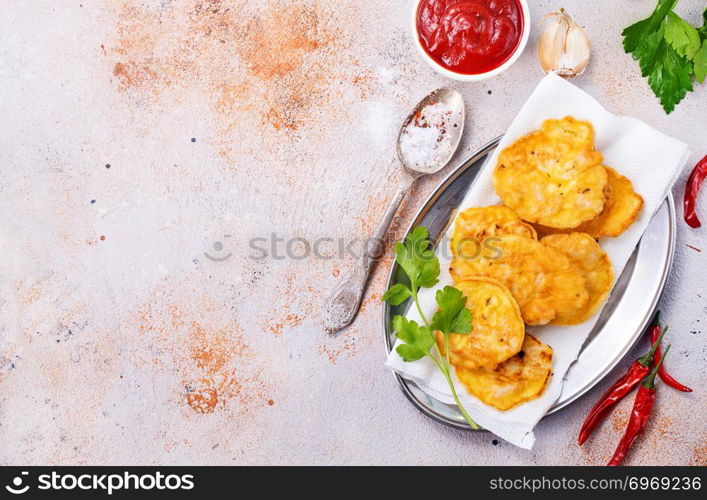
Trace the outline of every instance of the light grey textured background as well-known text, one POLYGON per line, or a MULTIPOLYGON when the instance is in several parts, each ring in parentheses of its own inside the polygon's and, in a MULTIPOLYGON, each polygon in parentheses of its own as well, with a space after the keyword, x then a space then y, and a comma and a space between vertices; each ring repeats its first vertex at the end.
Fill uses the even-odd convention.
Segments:
MULTIPOLYGON (((4 120, 0 156, 0 464, 603 464, 608 460, 626 422, 631 402, 625 401, 591 441, 581 449, 574 443, 581 420, 604 388, 627 366, 628 360, 589 395, 539 424, 535 449, 525 452, 485 434, 460 433, 428 420, 408 403, 385 368, 380 319, 380 297, 390 257, 379 265, 356 324, 338 337, 325 336, 318 316, 324 298, 350 264, 349 259, 250 259, 249 238, 271 236, 308 238, 366 236, 381 215, 395 179, 394 135, 407 110, 433 87, 450 84, 418 59, 408 30, 412 1, 146 1, 4 1, 0 27, 0 108, 4 120)), ((591 65, 575 82, 615 113, 630 114, 690 144, 690 167, 707 152, 707 85, 699 86, 667 117, 620 43, 620 29, 650 13, 654 0, 629 0, 622 2, 530 1, 533 27, 526 52, 510 70, 486 83, 454 84, 467 99, 468 123, 458 159, 503 132, 542 75, 535 53, 540 16, 563 5, 585 27, 593 45, 591 65)), ((661 386, 654 418, 627 461, 632 464, 706 464, 705 415, 706 229, 693 230, 680 223, 675 267, 661 304, 673 344, 669 365, 677 377, 697 389, 688 396, 661 386)), ((402 211, 397 234, 449 168, 418 184, 402 211)), ((695 25, 700 21, 704 0, 680 0, 678 12, 695 25)), ((673 191, 680 200, 687 169, 673 191)), ((707 196, 701 197, 700 211, 707 220, 707 196)))

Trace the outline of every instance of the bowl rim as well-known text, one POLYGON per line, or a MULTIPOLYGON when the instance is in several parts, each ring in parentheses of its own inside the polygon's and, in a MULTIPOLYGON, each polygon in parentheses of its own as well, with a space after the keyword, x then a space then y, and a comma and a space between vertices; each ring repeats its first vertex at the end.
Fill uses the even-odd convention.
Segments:
POLYGON ((412 33, 415 45, 419 53, 425 62, 437 72, 449 78, 459 81, 469 82, 485 80, 501 73, 513 65, 523 52, 527 44, 529 37, 531 25, 531 20, 527 0, 518 0, 520 5, 523 18, 523 30, 520 41, 516 49, 506 62, 498 67, 484 73, 474 74, 463 74, 452 71, 442 66, 427 53, 422 45, 417 29, 417 14, 420 4, 424 0, 415 0, 413 3, 411 22, 412 33))

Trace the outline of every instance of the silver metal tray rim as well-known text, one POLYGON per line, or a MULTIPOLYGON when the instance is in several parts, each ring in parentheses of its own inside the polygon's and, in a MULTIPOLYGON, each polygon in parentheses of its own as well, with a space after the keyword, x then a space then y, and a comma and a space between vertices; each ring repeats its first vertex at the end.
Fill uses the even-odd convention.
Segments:
MULTIPOLYGON (((674 199, 670 191, 666 200, 669 214, 668 235, 669 239, 667 257, 663 264, 662 274, 651 302, 649 309, 620 353, 608 366, 570 397, 555 404, 545 416, 549 415, 569 405, 585 394, 604 378, 607 374, 621 362, 635 345, 647 327, 652 318, 670 273, 673 263, 676 244, 676 213, 674 199)), ((407 235, 419 222, 433 204, 452 182, 480 159, 485 156, 495 148, 502 137, 501 135, 482 146, 464 160, 445 177, 424 202, 403 234, 407 235)), ((420 411, 427 416, 438 422, 457 429, 470 431, 474 430, 464 421, 455 421, 439 413, 423 402, 411 391, 409 384, 415 385, 414 382, 406 380, 394 371, 393 375, 406 398, 420 411)), ((391 350, 393 346, 387 320, 389 308, 388 304, 383 304, 382 311, 383 330, 386 348, 386 357, 391 350)), ((386 282, 386 289, 390 286, 394 278, 395 263, 390 268, 386 282)), ((578 359, 585 347, 584 345, 578 359)), ((472 182, 476 181, 476 176, 472 182)))

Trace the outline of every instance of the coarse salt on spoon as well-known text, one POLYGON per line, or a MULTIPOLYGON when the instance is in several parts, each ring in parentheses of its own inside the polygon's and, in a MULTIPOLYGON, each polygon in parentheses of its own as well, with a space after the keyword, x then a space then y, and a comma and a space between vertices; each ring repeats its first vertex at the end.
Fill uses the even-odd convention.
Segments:
POLYGON ((328 333, 335 333, 349 325, 357 315, 373 263, 379 255, 385 235, 402 201, 415 179, 424 175, 432 174, 442 169, 449 162, 459 146, 464 126, 465 112, 463 97, 454 89, 445 87, 435 90, 420 101, 403 123, 398 135, 397 152, 401 165, 402 174, 397 190, 374 233, 364 246, 363 253, 354 266, 333 291, 327 299, 323 313, 323 324, 328 333))

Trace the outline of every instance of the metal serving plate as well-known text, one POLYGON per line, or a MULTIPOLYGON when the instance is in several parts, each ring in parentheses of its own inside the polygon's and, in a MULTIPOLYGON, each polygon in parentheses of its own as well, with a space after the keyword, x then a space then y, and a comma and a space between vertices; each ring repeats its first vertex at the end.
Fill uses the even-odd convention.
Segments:
MULTIPOLYGON (((673 198, 670 194, 653 218, 621 275, 595 327, 590 334, 577 360, 568 371, 561 396, 548 413, 552 413, 568 405, 587 392, 613 369, 629 352, 650 322, 669 274, 675 249, 676 217, 673 198)), ((466 194, 478 171, 499 142, 498 137, 481 148, 451 172, 430 196, 415 217, 406 233, 418 225, 424 225, 435 243, 443 234, 454 213, 466 194)), ((421 412, 434 419, 455 428, 472 430, 456 407, 443 403, 426 394, 414 383, 394 374, 404 394, 421 412)), ((405 314, 408 303, 395 307, 383 305, 383 320, 386 346, 389 353, 395 341, 391 319, 397 314, 405 314)), ((397 268, 395 263, 389 273, 386 289, 393 283, 397 268)))

